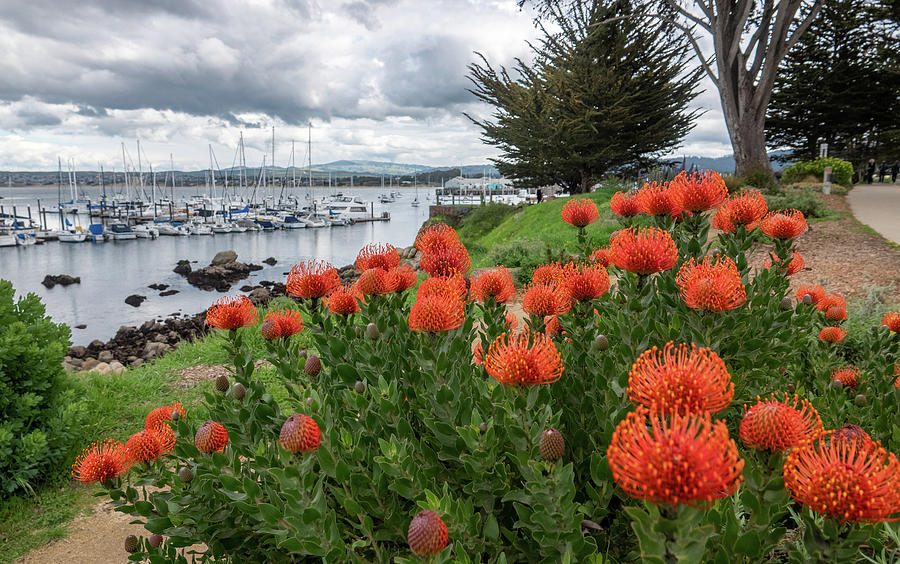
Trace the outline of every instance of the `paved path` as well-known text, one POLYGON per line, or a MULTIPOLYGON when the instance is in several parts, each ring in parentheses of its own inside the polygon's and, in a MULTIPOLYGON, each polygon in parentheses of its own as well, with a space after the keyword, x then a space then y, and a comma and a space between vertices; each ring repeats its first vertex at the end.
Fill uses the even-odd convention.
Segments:
POLYGON ((849 193, 847 197, 853 213, 858 220, 867 225, 889 240, 900 245, 900 184, 861 184, 854 187, 849 193))

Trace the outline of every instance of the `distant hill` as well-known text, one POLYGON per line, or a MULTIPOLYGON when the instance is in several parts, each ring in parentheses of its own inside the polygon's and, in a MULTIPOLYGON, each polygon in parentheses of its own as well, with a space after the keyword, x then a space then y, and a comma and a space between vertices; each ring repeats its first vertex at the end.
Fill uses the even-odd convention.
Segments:
MULTIPOLYGON (((687 168, 693 166, 702 170, 714 170, 718 172, 732 174, 735 169, 735 161, 733 155, 729 155, 721 157, 713 157, 693 156, 682 157, 672 156, 662 160, 672 163, 676 162, 681 163, 683 159, 687 168)), ((789 165, 791 163, 782 163, 775 160, 778 156, 785 154, 785 151, 774 151, 769 153, 769 157, 775 170, 779 170, 789 165)))

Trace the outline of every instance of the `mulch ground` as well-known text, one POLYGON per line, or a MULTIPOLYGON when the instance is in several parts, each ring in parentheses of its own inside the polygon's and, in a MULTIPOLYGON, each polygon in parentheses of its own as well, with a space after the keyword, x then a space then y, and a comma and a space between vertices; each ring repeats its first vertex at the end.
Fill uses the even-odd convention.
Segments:
MULTIPOLYGON (((820 284, 830 293, 838 292, 847 297, 865 297, 870 287, 875 286, 884 289, 884 300, 890 304, 900 303, 900 248, 868 229, 851 215, 849 206, 844 196, 832 195, 828 196, 820 195, 827 206, 842 214, 839 220, 810 223, 808 231, 796 239, 796 247, 803 257, 806 268, 790 278, 793 290, 801 285, 820 284)), ((748 259, 752 265, 760 266, 768 256, 769 247, 761 246, 752 251, 748 259)))

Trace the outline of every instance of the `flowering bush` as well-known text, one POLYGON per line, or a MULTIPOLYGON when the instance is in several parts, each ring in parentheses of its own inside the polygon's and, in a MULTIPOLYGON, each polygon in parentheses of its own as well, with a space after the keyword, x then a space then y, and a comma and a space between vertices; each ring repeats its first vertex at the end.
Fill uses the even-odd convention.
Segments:
POLYGON ((519 295, 526 318, 509 320, 507 305, 515 292, 509 271, 499 266, 467 278, 469 255, 452 229, 439 224, 422 230, 415 241, 430 276, 415 291, 391 273, 400 268, 389 245, 369 245, 360 254, 357 267, 368 275, 352 287, 341 287, 330 265, 310 262, 292 269, 287 288, 301 303, 302 320, 278 311, 259 321, 238 298, 220 301, 210 319, 232 359, 231 380, 207 393, 202 418, 169 405, 150 418, 137 448, 108 441, 87 449, 72 473, 84 481, 103 481, 120 510, 140 518, 157 538, 138 541, 132 559, 187 562, 186 547, 194 547, 207 558, 240 561, 414 562, 420 556, 443 562, 764 561, 772 558, 799 561, 897 554, 878 523, 900 516, 900 471, 894 454, 900 447, 900 431, 894 419, 900 404, 893 359, 898 352, 897 319, 888 314, 853 360, 853 387, 844 386, 842 346, 844 299, 819 287, 802 287, 794 300, 789 294, 788 268, 749 269, 746 254, 764 222, 775 246, 768 265, 792 265, 805 223, 799 212, 769 212, 762 196, 752 190, 728 197, 719 175, 705 173, 649 188, 645 196, 618 195, 613 204, 627 229, 614 236, 602 261, 581 225, 595 214, 575 203, 564 216, 585 252, 570 263, 542 265, 519 295), (280 375, 280 402, 256 375, 256 360, 267 360, 280 375), (267 358, 254 359, 243 342, 249 330, 266 335, 267 358), (653 226, 633 226, 632 196, 653 226), (315 352, 300 350, 293 334, 309 334, 315 352), (707 236, 712 216, 727 227, 717 239, 707 236))

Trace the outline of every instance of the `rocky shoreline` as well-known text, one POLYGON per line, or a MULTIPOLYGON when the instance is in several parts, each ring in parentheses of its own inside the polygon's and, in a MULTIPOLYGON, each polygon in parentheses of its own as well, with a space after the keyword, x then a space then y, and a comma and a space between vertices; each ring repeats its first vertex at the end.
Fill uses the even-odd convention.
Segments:
MULTIPOLYGON (((113 338, 106 342, 95 340, 87 346, 70 346, 62 366, 68 371, 77 372, 122 373, 128 366, 137 367, 158 357, 173 349, 180 341, 191 341, 209 333, 205 321, 206 311, 190 316, 180 316, 176 314, 164 320, 150 320, 139 326, 121 326, 113 338)), ((179 261, 175 271, 187 277, 189 283, 205 290, 228 291, 236 281, 246 278, 249 273, 264 267, 236 262, 237 254, 232 251, 223 251, 216 255, 209 267, 193 270, 188 261, 179 261), (201 273, 195 276, 196 284, 191 281, 190 274, 201 273)), ((239 288, 257 307, 265 307, 272 299, 287 295, 285 283, 265 280, 255 285, 245 285, 239 288)), ((402 262, 419 270, 419 252, 413 246, 397 250, 402 262)), ((352 284, 360 277, 355 265, 351 264, 337 269, 343 284, 352 284)), ((165 290, 169 287, 164 284, 150 284, 150 289, 165 290)), ((263 262, 274 264, 276 259, 270 258, 263 262)))

